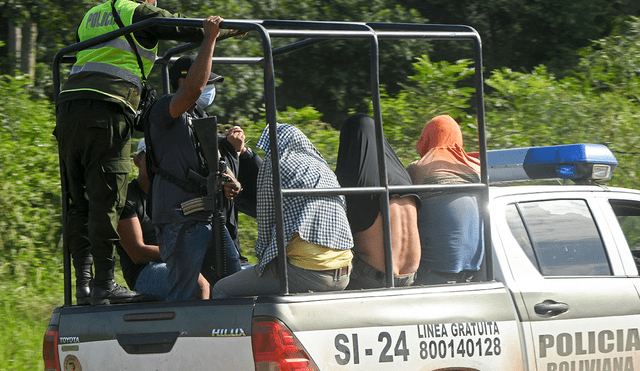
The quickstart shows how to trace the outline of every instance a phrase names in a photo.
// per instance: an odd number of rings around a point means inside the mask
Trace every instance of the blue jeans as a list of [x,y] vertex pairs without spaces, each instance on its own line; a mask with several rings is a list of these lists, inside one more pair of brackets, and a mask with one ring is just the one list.
[[[205,253],[212,239],[212,229],[209,222],[196,222],[187,226],[182,223],[178,223],[156,226],[157,239],[162,260],[165,261],[168,271],[169,292],[165,301],[182,301],[195,299],[198,286],[197,280],[200,273]],[[225,226],[224,244],[227,254],[227,275],[234,273],[241,270],[240,265],[239,254]],[[185,227],[181,237],[179,231]]]
[[[356,252],[353,259],[353,271],[350,278],[350,285],[346,288],[350,290],[380,288],[386,287],[386,280],[385,273],[379,271],[360,258]],[[399,277],[394,277],[394,287],[404,287],[412,285],[416,277],[416,272],[411,274]]]
[[161,301],[165,300],[169,292],[168,270],[165,263],[150,262],[139,274],[137,278],[133,289],[151,296],[155,299]]
[[[278,294],[280,289],[279,278],[277,270],[277,258],[267,264],[261,277],[258,274],[258,265],[251,266],[221,280],[214,285],[211,291],[211,299],[218,299],[232,297],[264,295],[273,295]],[[313,291],[319,292],[324,291],[340,291],[345,289],[349,282],[349,278],[351,269],[347,269],[347,274],[337,275],[321,271],[316,271],[300,268],[287,263],[289,290],[292,293],[301,293]]]

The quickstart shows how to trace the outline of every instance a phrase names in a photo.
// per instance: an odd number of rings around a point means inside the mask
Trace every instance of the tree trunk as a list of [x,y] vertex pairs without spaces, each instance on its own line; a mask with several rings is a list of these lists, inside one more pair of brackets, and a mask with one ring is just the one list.
[[36,59],[36,43],[38,34],[37,23],[30,18],[24,22],[22,29],[22,43],[20,63],[20,71],[30,77],[32,82],[35,81]]
[[22,32],[21,28],[15,26],[13,20],[9,19],[8,22],[8,38],[7,42],[8,52],[8,74],[13,75],[18,67],[20,59],[22,44]]

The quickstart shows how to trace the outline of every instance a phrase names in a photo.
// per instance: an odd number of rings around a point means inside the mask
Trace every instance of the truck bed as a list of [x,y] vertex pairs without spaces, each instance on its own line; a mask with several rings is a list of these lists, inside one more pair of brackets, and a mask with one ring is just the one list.
[[520,353],[520,332],[509,293],[500,282],[423,287],[286,295],[172,303],[164,302],[116,305],[100,307],[58,307],[50,325],[60,328],[58,348],[61,359],[71,354],[84,369],[98,369],[107,364],[118,365],[119,369],[144,370],[168,369],[255,370],[252,345],[256,322],[276,319],[291,331],[319,369],[370,370],[384,365],[385,369],[437,369],[452,358],[459,358],[459,365],[465,365],[472,369],[520,369],[522,360],[511,356]]

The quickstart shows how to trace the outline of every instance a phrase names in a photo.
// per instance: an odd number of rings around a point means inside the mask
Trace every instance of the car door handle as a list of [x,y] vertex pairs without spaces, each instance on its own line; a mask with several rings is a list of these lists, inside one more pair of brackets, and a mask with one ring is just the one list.
[[569,310],[569,305],[565,303],[558,302],[551,300],[546,300],[533,306],[535,313],[542,317],[549,317],[556,316],[565,312]]

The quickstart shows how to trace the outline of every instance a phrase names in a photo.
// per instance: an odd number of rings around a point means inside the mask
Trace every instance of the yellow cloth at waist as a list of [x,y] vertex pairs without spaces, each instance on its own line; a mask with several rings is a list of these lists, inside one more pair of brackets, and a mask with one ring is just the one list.
[[296,232],[289,242],[286,247],[287,258],[289,263],[297,267],[310,270],[320,271],[336,269],[348,266],[351,262],[353,255],[352,250],[338,250],[310,243],[303,240]]

